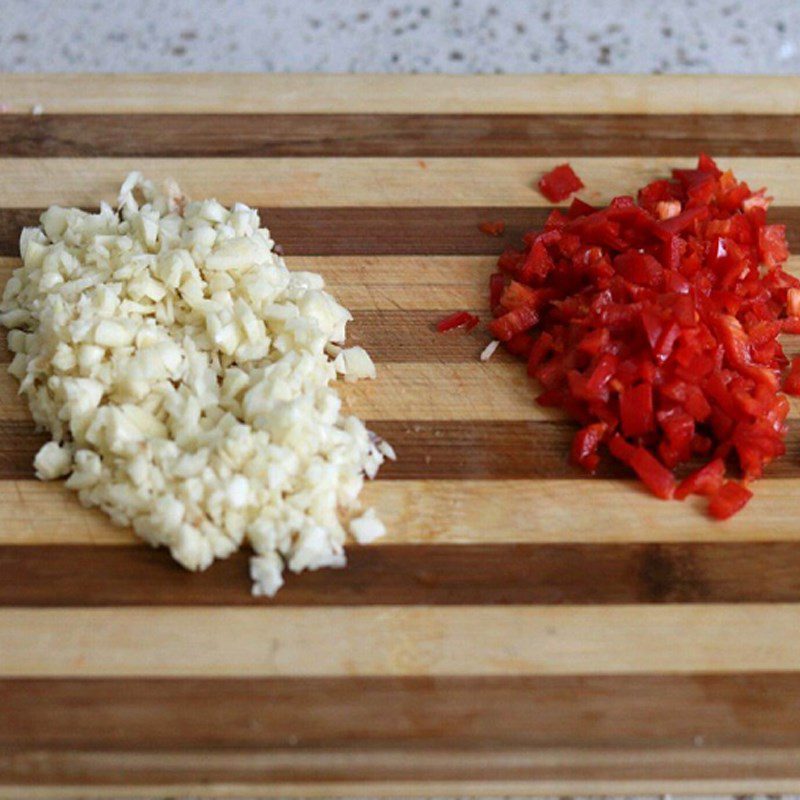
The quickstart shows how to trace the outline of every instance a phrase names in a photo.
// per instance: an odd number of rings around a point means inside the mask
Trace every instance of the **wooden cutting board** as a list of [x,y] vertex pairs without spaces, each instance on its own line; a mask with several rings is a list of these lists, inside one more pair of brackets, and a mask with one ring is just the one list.
[[[399,456],[364,493],[389,524],[389,538],[370,547],[350,547],[348,569],[296,575],[272,602],[250,597],[244,553],[193,576],[78,503],[61,485],[35,482],[30,461],[42,441],[5,370],[0,377],[0,795],[14,798],[106,795],[588,793],[800,790],[800,425],[792,424],[788,456],[772,467],[747,511],[726,524],[710,524],[697,504],[659,503],[613,467],[591,480],[566,464],[572,428],[561,416],[537,407],[522,367],[500,352],[488,365],[478,362],[486,334],[436,336],[432,326],[446,311],[467,308],[486,315],[486,280],[498,251],[544,219],[548,204],[531,186],[545,169],[568,158],[587,185],[587,200],[605,201],[708,151],[755,186],[768,185],[795,250],[800,242],[800,80],[788,78],[451,77],[0,76],[0,222],[0,266],[4,278],[16,264],[18,230],[50,203],[91,205],[111,199],[128,170],[175,177],[190,195],[258,205],[293,267],[318,270],[355,314],[351,338],[371,350],[380,370],[376,383],[341,387],[349,406],[395,445]],[[484,219],[504,219],[509,227],[503,239],[486,238],[476,227]]]

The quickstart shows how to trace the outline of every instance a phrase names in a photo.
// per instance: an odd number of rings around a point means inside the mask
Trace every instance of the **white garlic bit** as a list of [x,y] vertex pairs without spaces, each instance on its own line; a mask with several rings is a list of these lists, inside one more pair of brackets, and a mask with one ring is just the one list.
[[483,350],[480,355],[480,360],[484,362],[488,361],[493,355],[499,346],[500,343],[499,340],[492,340]]
[[34,460],[34,467],[38,478],[43,481],[54,480],[68,474],[72,468],[72,454],[70,449],[54,441],[49,441],[39,450]]
[[348,380],[375,376],[375,366],[362,347],[341,348],[350,314],[327,293],[319,274],[289,271],[255,210],[238,203],[229,209],[214,200],[188,202],[174,181],[167,181],[161,190],[138,173],[131,173],[121,186],[117,211],[102,203],[98,214],[53,206],[42,215],[39,227],[24,229],[19,243],[23,264],[6,284],[0,314],[14,356],[9,371],[18,379],[36,423],[53,436],[35,457],[36,475],[46,481],[68,475],[67,486],[77,492],[83,505],[101,507],[116,524],[129,525],[151,545],[168,547],[176,560],[189,569],[201,570],[248,542],[255,553],[250,566],[254,593],[271,596],[282,586],[285,565],[294,571],[344,565],[345,517],[352,516],[350,531],[360,543],[376,538],[385,530],[372,509],[359,517],[359,496],[365,477],[374,478],[385,457],[394,458],[392,447],[371,435],[358,418],[343,414],[334,383],[338,370]]
[[357,542],[361,544],[368,544],[385,535],[386,530],[384,525],[377,516],[373,508],[369,508],[364,514],[350,521],[350,530]]

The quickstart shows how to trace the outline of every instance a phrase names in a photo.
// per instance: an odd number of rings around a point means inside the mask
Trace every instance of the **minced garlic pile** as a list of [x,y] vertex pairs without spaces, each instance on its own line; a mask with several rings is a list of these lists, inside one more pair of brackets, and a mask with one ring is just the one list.
[[[188,569],[200,570],[249,542],[256,553],[250,562],[255,594],[273,595],[282,585],[284,565],[293,571],[343,565],[345,533],[339,515],[356,513],[364,476],[374,477],[385,456],[394,457],[390,446],[372,436],[358,418],[341,414],[341,402],[331,383],[340,372],[349,380],[376,375],[373,363],[362,348],[341,349],[349,313],[324,291],[321,275],[287,270],[257,212],[239,203],[229,210],[214,200],[187,203],[172,181],[160,192],[135,172],[122,185],[117,213],[105,203],[98,214],[53,206],[41,216],[41,227],[23,230],[20,247],[23,263],[6,285],[0,316],[14,357],[9,371],[20,381],[36,422],[54,437],[35,457],[36,474],[43,480],[65,476],[85,506],[100,506],[118,525],[130,525],[150,544],[168,546],[175,559]],[[371,509],[349,523],[351,533],[361,542],[377,539],[385,530]]]

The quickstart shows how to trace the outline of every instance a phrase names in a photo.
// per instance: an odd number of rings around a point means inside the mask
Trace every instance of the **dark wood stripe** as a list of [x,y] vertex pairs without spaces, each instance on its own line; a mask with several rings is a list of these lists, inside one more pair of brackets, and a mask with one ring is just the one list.
[[[424,207],[402,208],[362,207],[287,208],[259,209],[274,237],[289,255],[479,255],[500,253],[505,247],[519,245],[522,234],[533,228],[540,228],[549,212],[548,208],[508,207]],[[41,209],[0,208],[0,256],[17,256],[19,235],[22,226],[37,225]],[[787,224],[789,244],[795,250],[800,249],[800,207],[778,207],[771,212],[771,222]],[[508,224],[503,237],[488,237],[478,230],[479,223],[486,220],[502,219]]]
[[[387,463],[381,468],[380,479],[459,480],[562,479],[585,478],[586,472],[569,464],[568,453],[576,428],[569,422],[552,422],[427,421],[383,421],[367,422],[369,428],[391,442],[397,453],[397,461]],[[628,477],[624,467],[608,463],[598,477]],[[14,456],[14,463],[21,466],[18,458]]]
[[342,749],[417,746],[443,748],[633,748],[800,747],[800,673],[718,675],[570,676],[448,678],[192,679],[98,679],[0,680],[0,752],[20,748],[134,750],[153,752],[238,748]]
[[[388,462],[381,468],[380,479],[501,480],[539,478],[544,479],[586,479],[586,471],[569,464],[568,454],[577,426],[569,421],[381,421],[367,422],[368,427],[392,443],[398,454],[397,462]],[[792,424],[786,439],[787,454],[769,465],[763,479],[800,478],[800,429]],[[631,478],[631,473],[625,466],[613,459],[605,459],[596,472],[596,479]]]
[[800,151],[800,116],[718,115],[648,115],[578,114],[574,115],[368,114],[186,114],[51,115],[7,114],[0,116],[0,157],[198,157],[407,156],[412,157],[469,156],[694,156],[703,150],[718,156],[796,156]]
[[2,421],[0,425],[0,480],[14,480],[34,478],[33,459],[40,447],[51,438],[47,435],[36,431],[33,422]]
[[[375,255],[382,254],[405,255],[474,255],[498,253],[506,246],[520,239],[523,233],[533,227],[542,226],[548,209],[471,207],[437,208],[326,207],[322,208],[261,208],[262,219],[288,255]],[[19,234],[23,226],[37,225],[42,209],[22,209],[0,208],[0,256],[19,256]],[[480,221],[503,218],[508,226],[505,237],[488,237],[477,229]]]
[[[569,464],[568,455],[572,438],[577,428],[570,421],[431,421],[378,420],[365,422],[368,427],[392,443],[398,453],[398,461],[384,464],[380,473],[381,480],[413,479],[433,480],[583,479],[586,472]],[[34,478],[32,462],[36,452],[50,437],[36,431],[31,421],[0,421],[0,480],[24,480]],[[787,454],[770,465],[763,479],[800,477],[800,430],[793,424],[786,439]],[[607,458],[598,470],[596,479],[627,478],[632,475],[624,465]]]
[[250,596],[246,553],[240,553],[200,574],[187,573],[173,562],[166,551],[140,546],[55,545],[51,546],[9,545],[0,547],[0,607],[191,606],[248,605],[309,606],[570,604],[585,605],[655,603],[800,603],[800,543],[756,543],[605,544],[600,545],[387,545],[348,548],[348,568],[342,571],[324,570],[287,576],[287,583],[272,602]]
[[0,680],[0,786],[138,786],[218,783],[229,787],[288,783],[319,784],[402,781],[512,781],[584,783],[588,791],[602,783],[705,781],[732,786],[762,780],[800,781],[800,673],[694,675],[292,679]]

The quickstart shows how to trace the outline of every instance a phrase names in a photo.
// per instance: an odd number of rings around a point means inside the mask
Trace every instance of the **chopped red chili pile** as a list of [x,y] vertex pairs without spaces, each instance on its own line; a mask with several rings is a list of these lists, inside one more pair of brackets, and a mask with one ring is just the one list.
[[[784,332],[800,333],[800,281],[782,270],[788,254],[784,225],[766,224],[767,197],[719,168],[712,159],[702,154],[696,169],[674,169],[672,179],[657,180],[640,189],[637,197],[618,197],[602,210],[575,199],[569,209],[552,211],[543,229],[524,236],[524,249],[504,251],[490,281],[491,333],[527,363],[528,373],[540,382],[539,404],[562,408],[582,426],[574,437],[571,460],[593,473],[606,450],[631,468],[656,497],[682,499],[691,494],[708,495],[710,515],[723,520],[742,509],[752,495],[745,484],[760,477],[765,467],[784,452],[789,401],[780,391],[782,369],[789,364],[777,336]],[[786,391],[800,394],[800,361],[796,359],[786,380]],[[563,197],[567,185],[551,178],[561,167],[542,180],[554,196]],[[679,483],[674,470],[693,463],[696,470]],[[742,483],[725,476],[737,466]]]
[[567,162],[556,167],[541,178],[538,183],[538,188],[545,197],[553,203],[557,203],[565,199],[571,194],[585,187],[583,183]]
[[489,236],[497,237],[502,236],[506,228],[505,222],[501,220],[495,221],[487,221],[481,222],[478,226],[481,232]]
[[463,326],[467,332],[471,331],[479,322],[479,318],[465,311],[458,311],[446,317],[439,322],[436,327],[438,332],[443,333]]

